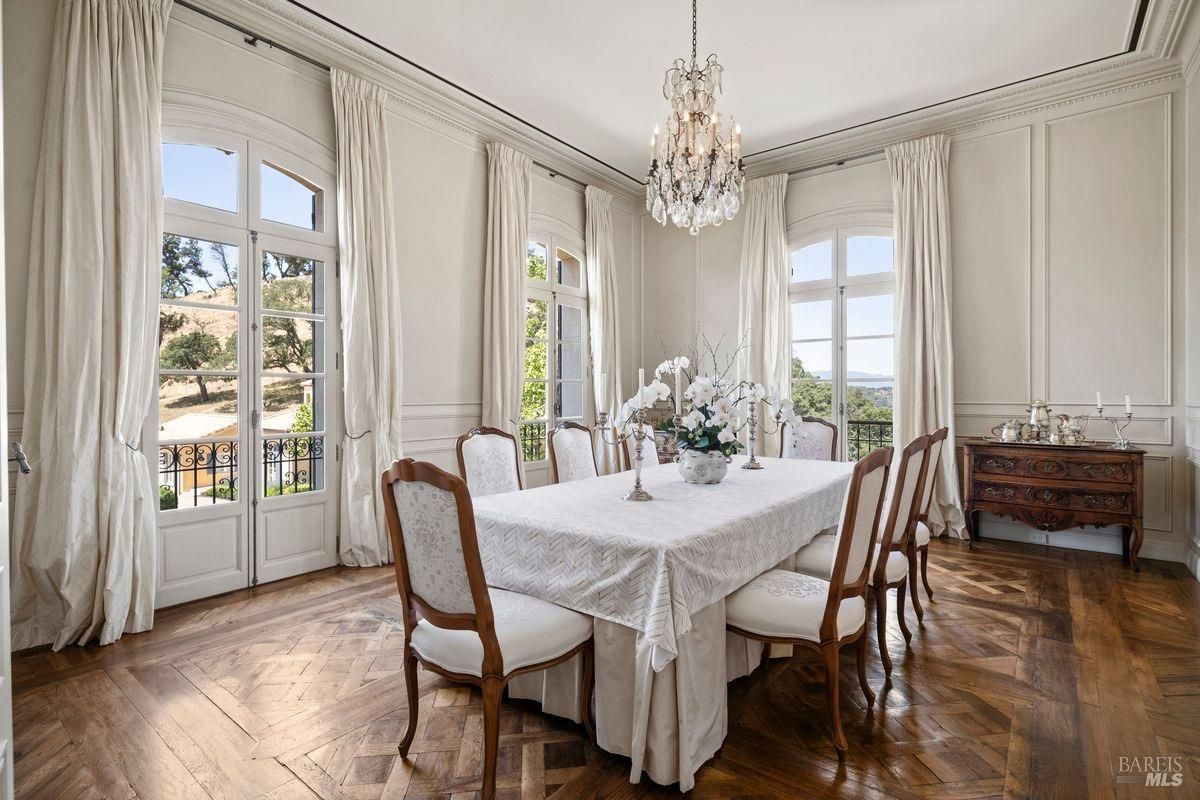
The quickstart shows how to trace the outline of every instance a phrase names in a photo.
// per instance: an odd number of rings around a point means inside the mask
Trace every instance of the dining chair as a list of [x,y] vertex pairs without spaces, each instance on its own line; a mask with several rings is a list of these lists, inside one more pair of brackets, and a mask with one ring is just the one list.
[[406,759],[417,728],[419,703],[416,664],[453,681],[478,686],[483,694],[484,726],[484,768],[481,798],[491,800],[495,792],[501,696],[507,683],[516,675],[542,670],[582,655],[583,679],[578,709],[590,737],[594,738],[589,707],[593,681],[593,618],[529,595],[488,587],[479,553],[471,496],[463,480],[431,464],[406,459],[396,462],[382,474],[381,489],[392,547],[397,584],[402,603],[405,638],[403,652],[409,715],[407,729],[397,748]]
[[870,567],[880,520],[893,450],[887,446],[873,452],[855,464],[836,537],[835,555],[830,576],[826,579],[775,568],[755,578],[726,599],[726,630],[763,643],[765,648],[772,644],[798,645],[819,651],[823,656],[834,743],[840,760],[844,760],[847,744],[841,723],[839,692],[840,647],[856,642],[859,683],[869,705],[874,703],[874,695],[867,682],[865,664],[868,646],[866,599]]
[[928,516],[939,468],[943,447],[948,435],[948,427],[943,427],[930,434],[928,461],[921,499],[918,504],[911,544],[908,552],[910,589],[913,606],[919,622],[923,620],[923,609],[918,597],[917,578],[917,556],[920,555],[920,577],[928,598],[932,600],[933,594],[927,575],[928,549],[931,538]]
[[520,449],[515,437],[500,429],[484,426],[476,426],[463,434],[457,439],[456,450],[460,474],[468,486],[472,496],[478,497],[507,492],[518,491],[523,489],[520,466]]
[[598,476],[591,429],[576,422],[566,421],[558,423],[549,435],[549,450],[553,483],[562,483]]
[[781,426],[781,441],[780,458],[836,461],[837,425],[820,418],[804,416],[793,426],[785,422]]

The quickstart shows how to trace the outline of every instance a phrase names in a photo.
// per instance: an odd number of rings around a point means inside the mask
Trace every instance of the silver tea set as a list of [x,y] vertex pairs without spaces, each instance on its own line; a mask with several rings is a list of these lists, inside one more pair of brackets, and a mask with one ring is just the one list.
[[998,441],[1012,443],[1046,443],[1054,445],[1081,445],[1090,443],[1085,434],[1090,417],[1086,415],[1073,416],[1062,414],[1052,419],[1051,410],[1044,401],[1037,400],[1025,409],[1028,415],[1026,419],[1013,418],[992,428],[991,433]]

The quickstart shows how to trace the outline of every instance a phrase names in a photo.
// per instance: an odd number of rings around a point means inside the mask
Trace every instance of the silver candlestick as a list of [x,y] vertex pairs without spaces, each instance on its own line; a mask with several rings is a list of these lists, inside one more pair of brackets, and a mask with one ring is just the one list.
[[1128,427],[1132,420],[1132,412],[1125,412],[1123,421],[1118,417],[1113,417],[1105,416],[1103,406],[1097,406],[1098,418],[1106,420],[1113,424],[1116,439],[1110,447],[1112,449],[1125,450],[1131,448],[1131,441],[1124,436],[1124,430]]
[[[748,429],[749,452],[750,456],[748,462],[742,465],[742,469],[753,470],[759,470],[764,469],[764,465],[756,459],[756,447],[757,433],[760,429],[758,422],[757,411],[758,402],[751,397],[750,408],[746,425]],[[783,410],[777,410],[774,416],[775,428],[768,430],[764,424],[761,429],[764,434],[771,436],[779,432],[783,417]]]
[[641,476],[643,461],[643,451],[645,439],[652,438],[645,432],[646,418],[645,408],[635,410],[629,421],[634,426],[631,434],[613,430],[613,441],[608,439],[606,433],[608,429],[608,412],[600,411],[597,416],[597,426],[600,431],[602,440],[607,444],[615,446],[633,437],[635,455],[633,464],[635,476],[634,486],[623,496],[624,499],[634,501],[650,501],[654,497],[642,487]]

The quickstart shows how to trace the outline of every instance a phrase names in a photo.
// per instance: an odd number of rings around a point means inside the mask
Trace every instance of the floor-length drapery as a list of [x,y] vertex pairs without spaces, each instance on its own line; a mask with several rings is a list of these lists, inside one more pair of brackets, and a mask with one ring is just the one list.
[[[790,396],[788,321],[788,271],[785,205],[787,174],[778,174],[748,181],[746,185],[746,198],[740,268],[738,336],[743,346],[737,361],[739,380],[750,380],[786,397]],[[778,445],[759,433],[757,450],[759,455],[778,454]]]
[[[620,332],[615,256],[611,215],[611,196],[607,191],[589,185],[585,190],[586,210],[586,267],[588,275],[588,308],[591,350],[592,378],[596,412],[605,411],[611,420],[616,420],[623,396],[621,379]],[[596,460],[600,475],[618,471],[620,466],[616,448],[596,440]]]
[[155,520],[157,498],[140,439],[153,395],[162,212],[160,124],[163,46],[171,0],[61,0],[53,40],[31,242],[23,432],[34,471],[17,482],[13,543],[13,650],[52,642],[55,648],[97,637],[104,644],[152,626],[156,567]]
[[949,428],[948,448],[941,459],[929,515],[931,531],[966,537],[953,444],[955,440],[951,322],[951,262],[948,178],[949,138],[943,133],[887,147],[886,153],[891,173],[895,223],[895,267],[897,284],[896,317],[897,356],[895,414],[897,444],[945,426]]
[[342,333],[345,356],[344,383],[345,434],[343,442],[340,559],[345,565],[376,566],[393,559],[378,485],[381,472],[402,454],[401,431],[402,394],[401,289],[397,256],[391,170],[386,123],[387,94],[381,86],[334,68],[331,75],[337,142],[338,244],[341,273],[340,286]]
[[531,158],[502,143],[490,141],[487,145],[488,163],[488,216],[484,288],[484,341],[482,387],[482,423],[516,435],[524,367],[525,283],[531,186]]

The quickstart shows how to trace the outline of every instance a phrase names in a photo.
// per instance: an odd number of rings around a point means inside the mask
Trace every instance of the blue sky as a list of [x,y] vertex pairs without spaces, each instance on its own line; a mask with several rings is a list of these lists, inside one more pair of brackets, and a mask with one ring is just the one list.
[[[238,212],[239,153],[229,153],[209,146],[163,143],[163,196],[231,212]],[[307,229],[312,229],[312,192],[289,176],[265,164],[259,164],[263,218]]]

